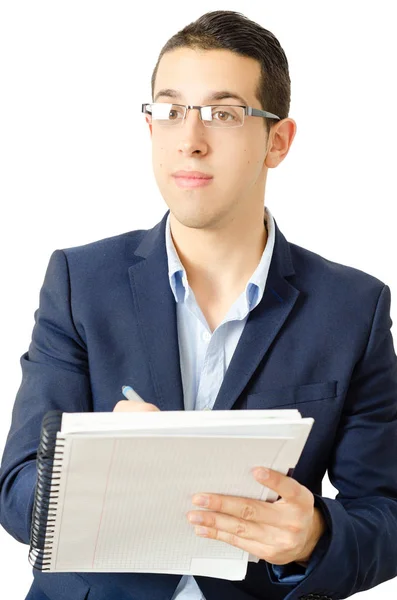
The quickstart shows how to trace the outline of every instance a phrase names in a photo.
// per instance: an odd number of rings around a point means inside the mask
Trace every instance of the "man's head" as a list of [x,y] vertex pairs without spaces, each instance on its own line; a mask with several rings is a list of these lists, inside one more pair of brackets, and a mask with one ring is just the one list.
[[[251,211],[253,215],[263,203],[267,170],[278,165],[286,156],[295,134],[296,126],[294,121],[287,118],[290,101],[290,82],[287,59],[278,41],[271,33],[242,15],[231,11],[216,11],[204,15],[173,36],[162,49],[152,76],[152,102],[187,105],[244,105],[274,113],[281,120],[269,120],[263,117],[245,116],[242,127],[205,127],[197,110],[189,110],[182,125],[164,127],[163,123],[148,118],[152,138],[154,174],[161,193],[173,216],[186,227],[217,229]],[[179,170],[200,171],[212,176],[211,182],[204,187],[186,188],[179,187],[173,174]],[[214,101],[210,96],[226,91],[241,98],[226,97]]]

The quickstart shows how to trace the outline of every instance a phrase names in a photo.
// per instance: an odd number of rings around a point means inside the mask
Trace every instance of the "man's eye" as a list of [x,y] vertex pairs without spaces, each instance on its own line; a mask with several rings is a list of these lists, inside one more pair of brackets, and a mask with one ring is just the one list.
[[[219,115],[219,120],[222,121],[233,120],[234,118],[234,117],[230,112],[218,110],[213,113],[213,117],[215,117],[215,115]],[[230,116],[230,120],[229,118]]]
[[170,120],[174,120],[183,116],[183,111],[180,109],[176,109],[174,108],[170,110],[169,114],[169,118]]

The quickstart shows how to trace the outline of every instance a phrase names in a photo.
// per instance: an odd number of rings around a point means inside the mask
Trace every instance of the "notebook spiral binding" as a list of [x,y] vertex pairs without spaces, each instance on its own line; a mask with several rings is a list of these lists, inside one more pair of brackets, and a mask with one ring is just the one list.
[[62,411],[54,411],[46,412],[42,422],[40,441],[37,454],[37,480],[32,515],[32,522],[30,536],[30,545],[28,559],[33,568],[42,571],[50,570],[54,536],[54,528],[58,505],[61,464],[63,457],[64,441],[56,438],[61,427]]

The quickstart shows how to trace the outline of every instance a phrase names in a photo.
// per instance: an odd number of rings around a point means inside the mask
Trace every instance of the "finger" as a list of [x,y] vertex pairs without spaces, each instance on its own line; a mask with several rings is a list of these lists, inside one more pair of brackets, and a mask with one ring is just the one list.
[[192,498],[192,503],[198,506],[203,506],[195,501],[204,496],[208,497],[208,502],[207,511],[200,511],[199,515],[207,514],[208,511],[212,511],[216,514],[224,514],[246,522],[252,522],[262,527],[270,527],[292,531],[299,529],[299,523],[301,519],[302,509],[295,505],[274,503],[242,497],[212,494],[196,495]]
[[[274,505],[263,501],[242,497],[214,494],[198,494],[193,496],[192,503],[197,506],[206,507],[208,511],[224,514],[243,520],[263,524],[261,525],[281,526],[282,522],[285,517],[276,509]],[[200,501],[204,499],[204,504]],[[199,512],[202,515],[204,511]]]
[[154,405],[149,403],[131,400],[121,400],[114,406],[113,412],[153,412],[161,410]]
[[263,560],[268,560],[268,556],[272,555],[274,551],[273,547],[268,547],[261,543],[254,540],[245,539],[241,537],[219,530],[208,528],[196,528],[195,533],[200,537],[205,537],[211,539],[219,540],[250,553],[258,557]]
[[197,536],[222,541],[252,554],[260,559],[276,565],[284,565],[288,563],[293,562],[296,556],[296,549],[293,543],[287,538],[282,541],[279,540],[277,544],[269,544],[259,541],[243,538],[232,533],[210,528],[205,528],[202,534],[198,528],[195,532]]
[[247,539],[268,545],[275,545],[280,537],[280,529],[269,525],[265,526],[256,522],[247,521],[243,519],[236,518],[226,514],[204,511],[189,511],[187,515],[189,522],[196,527],[203,527],[208,528],[209,532],[207,536],[218,540],[218,531],[223,533]]
[[251,527],[255,524],[249,523],[251,533],[247,533],[248,529],[243,530],[236,520],[221,514],[220,520],[217,519],[216,527],[212,527],[208,525],[195,526],[195,534],[200,537],[204,537],[224,542],[241,549],[254,555],[260,559],[270,561],[279,554],[279,540],[278,533],[275,529],[268,527],[265,536],[262,528],[262,537],[261,539],[259,529],[253,533]]
[[254,476],[257,481],[277,493],[284,500],[291,503],[311,503],[312,499],[311,491],[291,477],[282,474],[271,469],[264,469],[261,467],[257,467],[252,470]]

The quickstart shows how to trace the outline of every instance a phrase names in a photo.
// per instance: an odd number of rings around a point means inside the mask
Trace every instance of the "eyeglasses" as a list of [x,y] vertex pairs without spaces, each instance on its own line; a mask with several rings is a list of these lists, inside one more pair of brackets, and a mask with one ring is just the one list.
[[177,127],[184,123],[188,110],[195,109],[199,111],[200,117],[202,122],[205,127],[228,128],[241,127],[244,123],[245,115],[250,116],[261,117],[279,120],[281,118],[272,113],[247,106],[233,105],[212,105],[202,106],[186,105],[163,103],[142,104],[142,112],[149,116],[149,123],[156,121],[163,127]]

